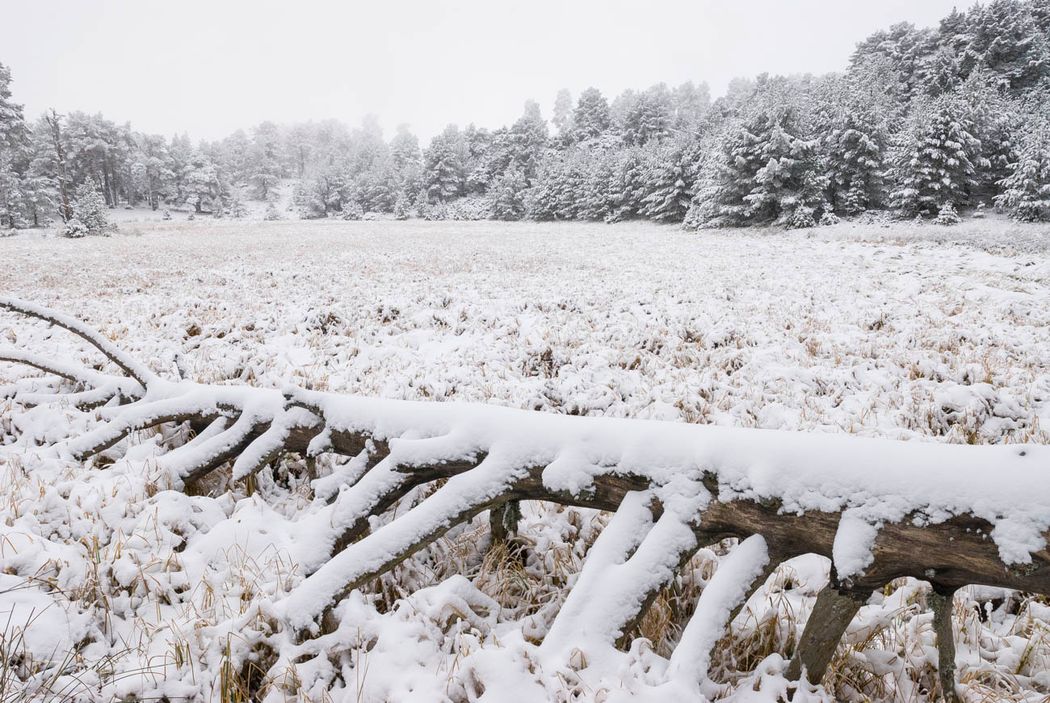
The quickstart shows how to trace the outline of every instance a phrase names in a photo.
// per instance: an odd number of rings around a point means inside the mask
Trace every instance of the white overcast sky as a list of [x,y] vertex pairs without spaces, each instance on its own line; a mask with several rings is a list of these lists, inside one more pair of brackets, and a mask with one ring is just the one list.
[[769,73],[826,72],[843,68],[857,40],[900,20],[932,26],[957,3],[952,0],[649,0],[521,0],[512,3],[493,0],[387,0],[380,2],[289,0],[0,0],[0,61],[13,69],[15,97],[33,118],[46,109],[95,111],[144,131],[214,139],[265,120],[288,122],[334,117],[353,124],[369,113],[377,115],[389,134],[402,121],[426,139],[451,122],[495,127],[516,120],[526,98],[537,99],[548,118],[558,88],[569,88],[574,96],[592,84],[611,97],[627,87],[640,88],[659,82],[707,81],[716,97],[733,77]]

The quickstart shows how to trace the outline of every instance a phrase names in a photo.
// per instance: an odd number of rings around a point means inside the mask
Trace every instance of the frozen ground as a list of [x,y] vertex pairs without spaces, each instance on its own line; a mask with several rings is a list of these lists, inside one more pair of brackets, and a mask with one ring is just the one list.
[[[112,239],[72,241],[27,235],[0,240],[0,291],[65,310],[89,321],[157,371],[212,382],[231,380],[272,387],[289,382],[318,389],[400,398],[475,400],[546,411],[829,432],[959,443],[1042,442],[1050,435],[1050,229],[983,220],[950,229],[874,224],[789,233],[747,232],[689,234],[658,226],[391,222],[126,222]],[[223,698],[223,634],[207,628],[300,577],[287,558],[287,535],[264,528],[311,507],[307,485],[270,485],[267,502],[241,495],[184,498],[155,485],[147,437],[139,459],[107,473],[45,460],[22,443],[0,447],[0,627],[25,634],[13,674],[77,674],[60,682],[78,694]],[[491,700],[606,699],[617,691],[644,698],[679,633],[680,617],[719,562],[722,546],[701,553],[692,572],[661,599],[625,660],[618,686],[532,661],[530,639],[557,604],[602,520],[597,514],[530,507],[522,531],[536,542],[528,562],[487,557],[476,548],[483,528],[457,531],[368,594],[347,600],[343,613],[357,630],[335,633],[324,658],[305,652],[302,666],[269,688],[274,701],[297,695],[314,700],[471,700],[487,691]],[[923,700],[932,684],[933,638],[922,584],[904,580],[873,599],[852,630],[824,690],[799,691],[794,700]],[[961,670],[968,700],[1044,700],[1050,689],[1050,610],[1043,601],[975,591],[956,598]],[[776,700],[784,656],[827,573],[819,559],[802,559],[778,574],[737,621],[733,637],[711,663],[712,679],[736,684],[738,700]],[[0,320],[3,342],[39,352],[79,347],[67,337],[4,315]],[[0,438],[43,417],[0,403]],[[0,367],[0,385],[27,372]]]

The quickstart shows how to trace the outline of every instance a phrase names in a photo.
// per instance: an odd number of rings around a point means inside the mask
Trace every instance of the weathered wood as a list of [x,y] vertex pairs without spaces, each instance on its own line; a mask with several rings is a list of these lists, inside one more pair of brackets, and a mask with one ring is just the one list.
[[952,622],[954,591],[941,592],[935,589],[926,597],[934,615],[934,627],[938,651],[938,679],[941,691],[941,696],[945,703],[959,703],[959,699],[955,688],[956,654],[953,623]]
[[[860,573],[821,591],[787,673],[797,679],[804,670],[811,681],[821,680],[841,635],[869,593],[895,578],[909,576],[928,581],[935,591],[931,598],[939,646],[941,687],[947,700],[954,700],[954,646],[951,627],[951,593],[964,585],[979,584],[1050,594],[1050,547],[1032,552],[1030,564],[1006,566],[990,536],[994,526],[983,518],[965,514],[935,523],[919,513],[879,526],[870,564]],[[478,469],[486,457],[480,449],[477,456],[424,465],[378,466],[390,456],[389,437],[371,437],[364,433],[327,427],[324,409],[286,396],[287,402],[311,413],[293,427],[275,432],[278,446],[252,457],[252,463],[241,468],[250,474],[289,451],[312,457],[321,451],[354,457],[368,450],[366,469],[392,472],[401,478],[379,481],[384,489],[366,500],[367,508],[334,540],[333,557],[366,537],[370,518],[388,512],[416,488]],[[543,481],[544,465],[518,470],[516,479],[495,486],[499,492],[474,501],[429,530],[374,565],[355,574],[337,595],[337,599],[395,566],[454,527],[487,510],[492,511],[494,539],[507,539],[515,523],[517,501],[536,500],[615,512],[630,491],[661,490],[644,476],[622,473],[612,466],[596,474],[590,487],[576,493],[548,488]],[[713,497],[703,511],[688,522],[695,533],[697,545],[711,544],[727,537],[744,538],[761,533],[770,552],[770,570],[782,561],[808,552],[831,558],[842,514],[812,510],[803,514],[785,511],[779,501],[720,496],[717,478],[710,474],[703,483]],[[0,355],[0,360],[21,363],[90,386],[121,389],[124,398],[143,397],[138,391],[161,381],[154,374],[80,321],[20,301],[0,298],[0,306],[63,327],[94,345],[130,378],[107,375],[65,364],[50,363],[15,352]],[[216,387],[216,403],[200,407],[142,403],[138,408],[147,414],[103,425],[82,439],[76,456],[81,460],[115,445],[130,432],[167,423],[188,422],[198,429],[220,416],[236,417],[249,411],[237,395]],[[189,484],[238,457],[253,442],[269,430],[281,414],[267,396],[263,401],[261,415],[248,432],[229,436],[232,442],[200,460],[200,466],[181,467]],[[640,595],[639,619],[657,593],[655,588]],[[656,501],[652,506],[654,520],[659,520],[663,507]],[[679,555],[679,569],[693,554],[688,549]]]
[[787,679],[798,680],[804,675],[811,683],[820,684],[844,632],[871,592],[841,591],[830,583],[818,596],[787,670]]
[[522,516],[520,501],[512,500],[490,511],[489,520],[491,540],[492,544],[507,544],[512,537],[517,534],[518,524]]

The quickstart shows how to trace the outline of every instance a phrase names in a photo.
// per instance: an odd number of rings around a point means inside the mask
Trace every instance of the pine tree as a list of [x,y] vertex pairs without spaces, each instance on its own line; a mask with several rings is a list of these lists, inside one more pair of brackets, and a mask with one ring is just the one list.
[[692,143],[676,143],[657,149],[651,153],[645,178],[645,195],[642,202],[641,215],[652,220],[666,222],[682,222],[689,208],[695,176],[692,170],[696,160]]
[[961,206],[969,204],[971,195],[980,184],[978,169],[982,164],[980,140],[973,135],[973,124],[969,119],[964,105],[954,96],[942,96],[916,111],[909,126],[902,135],[893,160],[892,175],[894,190],[891,196],[891,205],[902,215],[908,217],[923,214],[934,215],[946,202]]
[[524,198],[527,185],[524,175],[521,171],[512,167],[495,182],[489,194],[492,216],[500,220],[520,220],[525,214],[525,205]]
[[409,200],[406,193],[403,191],[399,191],[393,207],[393,215],[396,220],[405,220],[409,219]]
[[67,223],[63,231],[64,237],[77,238],[90,235],[106,235],[111,229],[107,215],[107,208],[104,197],[95,184],[85,183],[76,188],[72,204],[73,216]]
[[710,160],[704,173],[704,183],[696,197],[696,211],[691,219],[697,226],[739,226],[748,223],[749,207],[744,198],[755,188],[757,172],[766,164],[763,147],[773,127],[768,114],[761,112],[746,123],[728,128],[719,140],[716,155]]
[[854,103],[846,106],[832,121],[823,141],[823,152],[826,156],[827,175],[829,179],[829,192],[833,209],[849,215],[854,215],[882,205],[885,194],[884,174],[885,170],[884,155],[886,144],[886,133],[865,105]]
[[958,224],[960,220],[959,216],[953,204],[949,201],[944,203],[939,210],[934,222],[936,224],[947,226]]
[[703,204],[690,220],[709,226],[777,223],[789,226],[812,226],[826,209],[825,194],[828,183],[818,156],[816,141],[798,135],[802,131],[793,109],[776,107],[759,111],[747,124],[730,131],[723,139],[720,154],[698,197]]
[[558,132],[559,136],[564,137],[570,134],[573,130],[574,125],[573,112],[573,107],[571,93],[566,89],[561,89],[557,94],[553,110],[552,119],[552,123]]
[[535,101],[530,100],[526,102],[523,116],[514,123],[508,133],[511,164],[520,170],[527,182],[531,182],[535,176],[541,159],[547,147],[549,135],[547,125],[541,114],[539,106]]
[[1040,26],[1028,5],[1017,0],[992,0],[985,5],[973,7],[971,21],[973,37],[968,50],[999,84],[1010,91],[1018,92],[1033,87],[1050,75],[1050,39]]
[[606,222],[616,222],[638,217],[645,197],[646,165],[643,151],[637,147],[628,149],[618,154],[609,186],[608,212],[605,218]]
[[1010,174],[1001,182],[1002,192],[996,199],[996,205],[1006,211],[1014,218],[1021,221],[1050,221],[1050,124],[1044,121],[1028,131],[1021,141],[1018,159],[1010,167]]
[[252,140],[250,174],[249,179],[253,187],[253,196],[258,200],[269,201],[275,198],[283,169],[278,157],[280,152],[280,138],[277,126],[271,122],[263,122],[254,129]]
[[637,95],[626,111],[623,127],[624,139],[628,144],[643,145],[650,141],[669,136],[672,124],[672,100],[667,85],[660,83]]
[[34,179],[28,172],[30,164],[29,132],[25,124],[22,105],[13,102],[12,98],[10,70],[0,62],[0,228],[37,224],[37,207],[41,196],[46,193],[47,183],[41,178]]
[[580,94],[573,116],[573,135],[576,141],[584,141],[598,137],[610,129],[611,121],[608,101],[597,88],[589,87]]
[[747,215],[750,220],[757,223],[773,222],[793,227],[812,227],[824,210],[824,192],[828,182],[819,169],[815,140],[804,139],[793,134],[779,121],[773,127],[763,148],[763,157],[768,161],[755,175],[754,188],[743,199],[747,207]]
[[425,154],[424,177],[424,184],[427,200],[433,203],[441,203],[461,195],[465,185],[466,171],[466,146],[459,130],[455,125],[449,125],[444,131],[433,139]]

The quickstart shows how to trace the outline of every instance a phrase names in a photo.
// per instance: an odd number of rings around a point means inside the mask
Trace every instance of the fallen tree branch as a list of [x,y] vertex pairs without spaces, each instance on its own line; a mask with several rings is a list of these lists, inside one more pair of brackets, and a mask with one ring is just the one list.
[[[819,554],[833,560],[833,585],[820,594],[788,672],[820,681],[841,635],[868,594],[897,577],[910,576],[927,581],[941,594],[972,583],[1050,594],[1050,491],[1038,490],[1050,469],[1050,448],[1036,445],[966,446],[628,420],[562,416],[474,404],[397,401],[314,392],[296,388],[273,390],[167,381],[157,377],[80,322],[27,303],[0,298],[1,307],[52,322],[91,342],[130,377],[110,376],[13,352],[0,357],[96,388],[119,387],[134,403],[98,410],[104,421],[64,445],[78,460],[115,447],[134,431],[167,423],[190,422],[204,432],[197,439],[160,457],[159,465],[187,484],[233,462],[232,477],[243,479],[290,452],[311,458],[326,452],[355,458],[364,468],[302,525],[322,548],[312,548],[302,583],[273,606],[286,627],[311,632],[349,592],[382,575],[450,530],[484,512],[529,499],[616,512],[612,523],[596,544],[543,647],[562,652],[583,627],[596,627],[608,647],[630,630],[657,593],[700,547],[732,536],[744,540],[760,535],[769,559],[752,577],[756,583],[778,562],[803,554]],[[951,611],[935,599],[944,691],[952,691],[947,619]],[[371,531],[374,519],[385,515],[419,487],[446,481],[408,510]],[[675,672],[688,669],[690,659],[703,660],[712,634],[702,630],[675,660]],[[730,619],[739,604],[711,595],[702,609]],[[754,585],[741,576],[730,592],[744,598]],[[37,396],[15,390],[15,400],[39,401]]]

